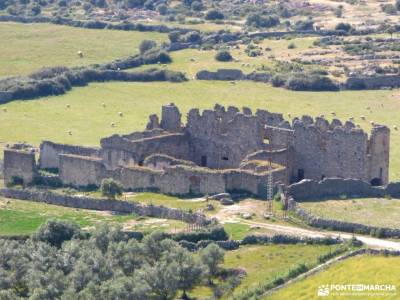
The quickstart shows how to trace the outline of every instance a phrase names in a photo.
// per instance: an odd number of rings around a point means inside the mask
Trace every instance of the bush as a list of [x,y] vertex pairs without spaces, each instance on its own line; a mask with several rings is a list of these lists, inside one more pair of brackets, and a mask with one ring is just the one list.
[[180,38],[180,32],[178,31],[173,31],[169,33],[168,36],[171,43],[174,43],[179,42]]
[[339,87],[334,83],[333,83],[331,79],[327,77],[320,76],[314,75],[298,74],[289,78],[286,82],[285,87],[291,90],[302,91],[338,91]]
[[340,30],[346,32],[351,32],[349,31],[353,28],[352,27],[349,23],[341,23],[343,22],[339,23],[335,26],[335,30]]
[[142,55],[151,49],[156,47],[157,45],[155,41],[151,40],[143,40],[139,46],[140,54],[142,54]]
[[281,87],[285,85],[287,78],[284,76],[280,74],[277,74],[272,77],[271,82],[274,87]]
[[225,241],[229,239],[228,235],[222,226],[215,226],[213,227],[194,232],[188,233],[179,233],[172,238],[176,241],[182,241],[184,240],[189,242],[196,243],[202,240],[223,241]]
[[381,7],[382,11],[386,13],[387,14],[392,15],[396,15],[397,13],[397,8],[392,4],[383,4]]
[[206,13],[205,18],[207,20],[220,20],[224,19],[224,17],[223,13],[218,10],[214,9],[211,9],[213,10],[210,10]]
[[264,16],[258,13],[253,13],[248,16],[246,20],[246,25],[258,28],[268,28],[273,27],[279,24],[280,22],[278,17],[276,16]]
[[288,45],[288,49],[295,49],[296,47],[296,46],[293,42]]
[[215,55],[215,59],[218,61],[223,62],[233,61],[231,60],[233,59],[229,51],[225,51],[225,50],[224,51],[220,51]]
[[44,224],[43,224],[33,236],[34,240],[45,242],[51,245],[59,248],[65,240],[66,241],[71,240],[72,238],[80,235],[80,229],[78,225],[74,223],[68,221],[60,220],[49,220]]
[[115,200],[116,196],[121,196],[123,191],[123,188],[120,182],[114,180],[111,178],[106,178],[108,179],[103,179],[101,183],[101,191],[102,195],[108,198],[108,199]]

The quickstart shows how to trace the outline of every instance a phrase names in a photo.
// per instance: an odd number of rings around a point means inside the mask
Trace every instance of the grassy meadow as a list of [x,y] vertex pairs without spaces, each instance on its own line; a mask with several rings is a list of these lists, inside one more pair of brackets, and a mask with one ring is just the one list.
[[133,215],[119,215],[104,211],[95,211],[82,209],[78,209],[27,201],[0,198],[0,235],[15,235],[30,234],[36,231],[40,225],[44,224],[49,219],[54,218],[73,221],[85,228],[93,227],[102,223],[119,224],[126,230],[137,230],[147,232],[156,230],[171,231],[180,230],[186,227],[185,223],[179,221],[140,217]]
[[318,216],[342,221],[359,223],[372,226],[394,228],[400,228],[400,201],[397,199],[375,198],[365,198],[363,199],[329,200],[316,202],[305,202],[301,203],[301,207],[309,211],[314,215]]
[[[19,75],[25,75],[44,67],[59,66],[77,66],[108,62],[118,58],[129,56],[138,53],[138,46],[143,39],[151,39],[160,42],[167,40],[167,35],[155,32],[122,31],[112,30],[103,30],[76,28],[50,24],[23,24],[11,23],[0,23],[0,34],[2,46],[0,53],[0,77]],[[84,52],[84,57],[80,58],[77,54],[78,50]]]
[[235,289],[234,294],[248,289],[256,288],[260,284],[270,282],[280,275],[287,273],[290,268],[293,268],[302,263],[309,265],[317,263],[318,256],[334,251],[339,246],[309,245],[257,245],[255,246],[249,246],[241,247],[237,250],[226,252],[225,257],[224,267],[229,268],[240,268],[246,271],[247,275],[242,281],[240,285]]
[[[173,102],[178,105],[184,115],[191,107],[208,108],[213,107],[216,102],[225,105],[248,106],[254,109],[261,108],[276,112],[284,112],[286,119],[289,112],[292,117],[307,114],[314,116],[324,114],[327,118],[331,118],[330,112],[335,111],[338,119],[345,120],[353,116],[356,122],[369,132],[371,128],[370,121],[390,126],[399,125],[398,114],[400,107],[400,90],[321,92],[295,92],[279,88],[274,88],[267,84],[250,82],[238,82],[234,85],[228,82],[192,81],[182,83],[155,82],[151,83],[125,83],[121,82],[95,83],[83,88],[75,88],[70,92],[62,96],[48,97],[30,101],[14,101],[0,106],[0,143],[26,141],[37,145],[44,139],[66,143],[88,145],[99,145],[100,138],[116,133],[127,133],[145,128],[149,114],[160,113],[161,105]],[[392,129],[391,142],[391,158],[390,175],[392,180],[400,180],[400,133]],[[361,120],[360,115],[365,115],[367,120]],[[118,112],[124,112],[123,118],[119,116]],[[371,107],[372,113],[368,112],[367,107]],[[113,121],[117,126],[110,126]]]
[[263,298],[270,300],[294,299],[298,300],[325,299],[344,299],[348,300],[355,299],[399,299],[399,292],[393,295],[372,296],[365,296],[355,295],[318,297],[317,290],[319,286],[329,284],[392,284],[398,287],[400,283],[400,257],[369,256],[359,256],[351,258],[330,267],[326,270],[304,279],[278,291],[270,296]]

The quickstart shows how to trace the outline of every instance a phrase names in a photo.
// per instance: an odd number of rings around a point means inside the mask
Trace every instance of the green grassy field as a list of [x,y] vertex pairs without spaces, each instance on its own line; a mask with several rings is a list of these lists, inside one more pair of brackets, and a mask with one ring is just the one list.
[[[44,67],[64,65],[62,66],[78,66],[106,62],[138,53],[138,46],[143,39],[152,39],[159,42],[167,40],[167,35],[159,33],[131,31],[103,30],[87,29],[47,24],[30,24],[8,23],[0,23],[0,35],[2,46],[0,53],[0,77],[18,75],[24,75],[32,72]],[[77,54],[78,50],[84,52],[84,57],[80,58]]]
[[[225,105],[248,106],[254,109],[261,108],[276,112],[290,113],[292,117],[307,114],[315,116],[323,114],[330,118],[329,112],[335,111],[338,118],[346,120],[353,115],[355,122],[367,130],[371,129],[370,120],[391,126],[398,124],[398,112],[400,108],[400,90],[384,91],[305,92],[295,92],[273,87],[267,84],[250,82],[239,82],[233,85],[228,82],[202,81],[191,81],[178,84],[161,82],[147,83],[127,83],[117,82],[92,84],[86,87],[74,89],[66,95],[44,98],[32,101],[16,101],[6,104],[0,105],[0,118],[2,122],[0,129],[0,143],[26,141],[37,145],[44,139],[73,144],[98,145],[100,138],[116,133],[125,133],[144,129],[149,114],[160,112],[161,105],[173,102],[178,105],[184,115],[191,107],[210,108],[217,102]],[[392,129],[391,144],[391,160],[390,175],[392,180],[400,179],[400,133]],[[361,114],[367,116],[365,121],[360,119]],[[368,113],[366,107],[371,107],[373,113]],[[118,116],[119,111],[124,113],[123,117]],[[115,122],[116,127],[111,127],[111,122]],[[102,103],[106,103],[106,108],[102,107]],[[8,108],[5,113],[2,108]],[[70,104],[70,109],[65,107]],[[72,135],[67,134],[70,130]]]
[[[245,53],[245,46],[241,45],[239,49],[230,49],[230,52],[235,60],[230,62],[220,62],[215,60],[216,50],[209,50],[187,49],[170,53],[173,61],[173,63],[167,65],[167,69],[184,72],[191,78],[193,78],[199,70],[205,70],[214,71],[218,69],[229,68],[240,69],[246,74],[250,73],[263,66],[273,66],[273,61],[269,56],[273,56],[282,60],[288,60],[296,55],[312,46],[312,44],[315,38],[311,37],[286,40],[287,39],[276,40],[264,40],[259,45],[264,49],[268,46],[272,51],[266,51],[262,56],[250,57]],[[294,43],[297,47],[294,49],[288,49],[289,43]],[[147,66],[142,66],[142,69],[149,67]]]
[[330,200],[325,201],[313,202],[305,202],[301,203],[301,207],[309,211],[314,215],[326,218],[349,222],[359,223],[373,226],[393,228],[400,228],[400,203],[399,199],[371,198],[367,198],[363,199]]
[[182,222],[178,221],[139,217],[132,215],[116,215],[109,212],[101,212],[81,209],[69,208],[41,203],[0,198],[0,235],[17,235],[34,233],[38,227],[49,219],[54,218],[73,221],[85,228],[95,226],[103,222],[114,224],[121,224],[125,230],[138,230],[147,232],[157,230],[173,231],[183,229],[186,225]]
[[271,281],[279,275],[287,273],[289,269],[297,266],[298,264],[303,263],[310,265],[317,263],[318,256],[328,253],[339,246],[291,245],[270,245],[258,246],[248,246],[242,247],[237,250],[226,252],[225,257],[224,267],[229,268],[240,268],[246,271],[247,275],[235,290],[236,293],[249,289],[257,287],[261,283],[265,283]]
[[335,299],[340,300],[363,299],[399,299],[399,291],[395,294],[390,295],[374,296],[358,295],[347,295],[345,296],[331,295],[324,297],[317,297],[317,291],[319,286],[329,284],[390,284],[397,285],[397,290],[400,283],[400,257],[369,256],[361,256],[348,259],[327,269],[327,270],[293,284],[264,299],[273,300],[294,299],[299,300],[322,299]]

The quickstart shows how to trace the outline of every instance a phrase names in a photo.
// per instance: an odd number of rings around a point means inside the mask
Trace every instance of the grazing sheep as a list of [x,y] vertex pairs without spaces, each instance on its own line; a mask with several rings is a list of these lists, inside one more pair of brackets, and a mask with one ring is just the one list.
[[235,85],[237,83],[234,81],[230,81],[230,85],[231,84]]
[[333,111],[330,113],[334,116],[336,116],[336,113]]
[[77,53],[80,58],[83,58],[84,55],[82,51],[78,51]]
[[191,62],[195,62],[196,61],[195,58],[190,58],[190,59]]
[[3,110],[3,112],[7,112],[7,108],[5,107],[1,110]]
[[395,125],[393,126],[394,130],[396,130],[397,132],[398,128],[396,125]]
[[118,114],[121,118],[123,115],[123,113],[122,112],[118,112]]
[[113,121],[111,124],[111,127],[115,127],[115,123]]
[[364,117],[363,115],[359,117],[363,120],[367,119],[365,117],[365,116]]
[[102,107],[106,107],[106,104],[104,103],[102,103]]
[[354,117],[350,117],[349,119],[350,121],[354,121]]
[[67,134],[72,135],[72,132],[70,131],[67,132],[69,133]]
[[370,121],[370,124],[373,126],[376,124],[372,121]]
[[67,103],[66,108],[70,108],[70,104],[68,104]]

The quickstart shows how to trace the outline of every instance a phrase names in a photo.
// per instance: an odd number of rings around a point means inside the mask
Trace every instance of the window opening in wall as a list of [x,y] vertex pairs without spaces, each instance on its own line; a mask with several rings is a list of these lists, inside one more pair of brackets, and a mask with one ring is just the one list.
[[222,160],[228,161],[229,160],[228,157],[224,156],[223,158],[222,156]]
[[297,176],[297,180],[300,181],[304,179],[304,169],[298,169]]
[[206,167],[207,165],[207,156],[201,156],[201,165],[202,167]]

